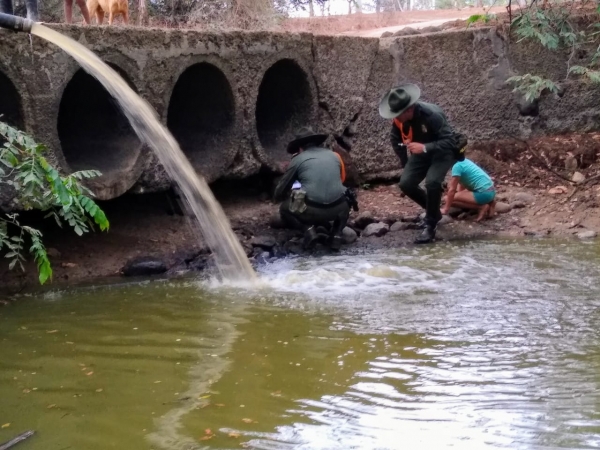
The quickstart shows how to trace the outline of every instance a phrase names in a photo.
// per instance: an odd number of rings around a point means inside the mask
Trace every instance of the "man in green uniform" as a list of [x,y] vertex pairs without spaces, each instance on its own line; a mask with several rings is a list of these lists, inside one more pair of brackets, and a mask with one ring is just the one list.
[[[427,243],[435,240],[436,226],[441,218],[440,205],[443,191],[442,184],[447,173],[455,161],[455,152],[459,142],[443,111],[436,105],[418,101],[420,96],[420,88],[413,84],[404,84],[389,91],[382,99],[379,106],[379,114],[386,119],[393,119],[391,134],[391,142],[394,150],[400,159],[403,170],[400,181],[400,187],[403,192],[426,210],[423,233],[415,240],[415,243]],[[426,191],[418,186],[424,178]]]
[[327,134],[316,134],[309,128],[303,128],[298,133],[295,139],[288,144],[287,152],[294,155],[286,171],[275,190],[275,200],[283,200],[289,191],[291,195],[281,204],[280,213],[283,221],[292,227],[304,231],[304,247],[310,248],[318,238],[316,227],[320,225],[328,226],[329,222],[333,222],[331,248],[339,249],[342,242],[342,231],[349,218],[350,207],[345,195],[346,189],[343,184],[343,168],[342,163],[338,155],[329,149],[321,146],[327,138]]

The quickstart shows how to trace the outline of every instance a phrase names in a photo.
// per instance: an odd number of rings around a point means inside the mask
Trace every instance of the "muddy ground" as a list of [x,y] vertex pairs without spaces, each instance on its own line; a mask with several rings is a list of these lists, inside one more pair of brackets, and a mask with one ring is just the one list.
[[[586,231],[600,231],[600,179],[593,178],[600,173],[597,152],[600,134],[587,134],[543,139],[526,143],[520,141],[486,144],[484,149],[475,147],[469,150],[469,157],[476,161],[492,175],[499,192],[498,200],[509,210],[481,223],[475,223],[473,216],[461,214],[439,228],[438,240],[474,239],[491,236],[576,237]],[[168,275],[180,275],[187,272],[202,271],[210,262],[209,250],[203,245],[193,220],[181,214],[176,199],[166,193],[147,195],[126,195],[102,205],[111,221],[110,231],[106,233],[96,232],[79,238],[69,230],[61,230],[50,221],[41,221],[34,215],[22,215],[22,221],[40,227],[43,232],[54,270],[52,287],[60,287],[66,284],[116,280],[123,277],[122,270],[127,262],[135,257],[152,256],[164,262]],[[222,204],[234,230],[254,263],[268,263],[274,258],[287,257],[302,252],[295,240],[293,231],[280,228],[276,220],[278,206],[270,200],[265,180],[252,179],[241,182],[221,183],[213,186],[214,193]],[[418,232],[413,223],[422,211],[399,191],[394,179],[382,184],[374,185],[363,184],[357,189],[360,211],[352,213],[350,224],[359,235],[357,241],[343,247],[342,252],[367,251],[410,246]],[[25,272],[2,267],[0,274],[2,293],[7,294],[37,288],[35,267],[30,262]],[[381,237],[360,237],[364,224],[356,223],[356,217],[367,212],[372,218],[365,221],[384,222],[389,225],[402,221],[401,231],[391,231]],[[578,184],[569,181],[576,172],[585,179]],[[329,252],[324,246],[316,252]]]

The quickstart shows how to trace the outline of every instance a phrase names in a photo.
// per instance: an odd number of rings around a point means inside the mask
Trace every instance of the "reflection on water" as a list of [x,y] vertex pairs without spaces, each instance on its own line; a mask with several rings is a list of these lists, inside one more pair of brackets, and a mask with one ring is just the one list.
[[250,293],[238,289],[206,288],[196,282],[158,283],[66,292],[30,299],[0,310],[0,426],[0,443],[29,428],[39,432],[22,449],[108,448],[151,449],[241,448],[276,449],[526,448],[533,449],[600,447],[600,362],[598,252],[595,244],[545,241],[494,241],[456,245],[446,244],[382,254],[285,261],[263,268],[261,289]]

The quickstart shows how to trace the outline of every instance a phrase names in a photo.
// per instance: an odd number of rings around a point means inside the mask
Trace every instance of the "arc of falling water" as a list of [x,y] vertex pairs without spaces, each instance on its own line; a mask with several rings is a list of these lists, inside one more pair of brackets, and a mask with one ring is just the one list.
[[160,122],[154,109],[130,88],[120,75],[101,60],[98,56],[78,42],[56,31],[34,22],[31,27],[31,34],[38,36],[58,46],[70,55],[89,73],[96,78],[117,101],[139,138],[152,148],[169,175],[178,185],[188,205],[196,216],[207,244],[213,252],[218,269],[224,280],[255,283],[257,277],[244,251],[232,229],[228,220],[205,180],[197,174],[171,134]]

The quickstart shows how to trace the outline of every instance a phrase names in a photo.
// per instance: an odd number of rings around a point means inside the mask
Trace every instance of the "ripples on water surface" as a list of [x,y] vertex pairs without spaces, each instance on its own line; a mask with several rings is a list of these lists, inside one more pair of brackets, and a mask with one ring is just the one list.
[[239,289],[207,287],[197,282],[160,282],[49,293],[0,309],[0,426],[0,442],[26,429],[36,429],[39,433],[19,449],[186,449],[209,448],[316,449],[517,448],[540,449],[600,447],[600,321],[599,252],[595,243],[540,241],[497,241],[435,246],[356,257],[343,256],[281,262],[263,269],[261,291],[249,294]]

